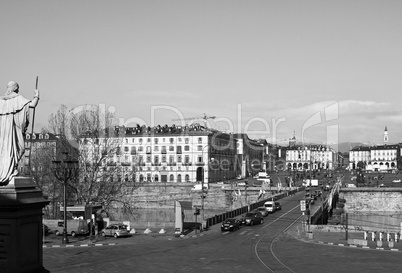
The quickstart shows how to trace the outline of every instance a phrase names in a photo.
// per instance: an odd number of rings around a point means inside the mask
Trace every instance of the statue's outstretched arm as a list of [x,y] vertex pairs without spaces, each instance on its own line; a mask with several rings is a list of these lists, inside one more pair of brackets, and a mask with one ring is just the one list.
[[35,108],[37,105],[39,101],[39,91],[37,88],[35,91],[35,94],[30,104],[31,109],[32,108]]

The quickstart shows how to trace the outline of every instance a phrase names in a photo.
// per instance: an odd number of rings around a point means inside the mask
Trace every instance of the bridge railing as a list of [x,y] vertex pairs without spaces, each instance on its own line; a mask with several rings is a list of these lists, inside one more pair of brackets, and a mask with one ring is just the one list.
[[210,217],[206,219],[205,220],[205,224],[204,228],[207,228],[219,223],[229,218],[233,218],[243,214],[259,207],[263,206],[266,201],[271,201],[271,200],[275,201],[285,197],[291,194],[294,194],[299,191],[304,190],[304,187],[300,187],[289,191],[283,192],[276,194],[271,197],[267,198],[233,210],[225,212],[221,214]]

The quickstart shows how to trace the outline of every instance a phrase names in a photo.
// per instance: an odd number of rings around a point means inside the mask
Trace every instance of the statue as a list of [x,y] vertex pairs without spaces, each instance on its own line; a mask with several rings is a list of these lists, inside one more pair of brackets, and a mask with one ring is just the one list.
[[0,96],[0,186],[6,186],[12,179],[12,178],[18,175],[18,164],[22,157],[25,151],[25,134],[29,124],[29,108],[34,108],[37,106],[39,99],[39,91],[35,88],[35,94],[32,100],[29,100],[23,97],[19,92],[19,86],[17,82],[10,81],[7,85],[7,91],[4,96]]

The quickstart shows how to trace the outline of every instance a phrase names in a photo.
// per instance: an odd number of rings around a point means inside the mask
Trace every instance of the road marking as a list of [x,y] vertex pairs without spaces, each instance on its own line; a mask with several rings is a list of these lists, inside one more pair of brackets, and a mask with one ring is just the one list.
[[[291,272],[296,273],[292,270],[281,261],[275,254],[273,250],[273,244],[281,233],[278,233],[272,241],[270,245],[270,251],[273,256],[280,264]],[[263,265],[269,270],[274,273],[275,271],[262,261],[262,260],[258,254],[257,248],[262,239],[266,236],[267,232],[259,239],[255,245],[254,250],[255,254],[257,258],[260,262]],[[259,230],[261,230],[269,226],[288,214],[299,207],[300,205],[299,203],[297,206],[282,215],[270,223],[266,225]],[[295,219],[292,223],[285,228],[282,232],[286,232],[293,224],[301,218],[301,214],[299,217]]]

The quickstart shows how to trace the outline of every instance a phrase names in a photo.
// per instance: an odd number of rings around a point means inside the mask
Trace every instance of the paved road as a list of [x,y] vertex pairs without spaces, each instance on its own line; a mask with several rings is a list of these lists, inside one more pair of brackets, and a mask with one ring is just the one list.
[[402,253],[398,252],[358,249],[316,244],[301,241],[290,236],[283,232],[285,228],[292,224],[301,215],[298,206],[300,196],[289,196],[282,202],[283,210],[267,217],[264,224],[251,227],[246,227],[234,232],[220,232],[219,226],[215,226],[201,236],[184,239],[157,235],[135,235],[131,238],[114,240],[119,244],[115,246],[56,248],[44,248],[44,266],[51,272],[204,272],[309,272],[400,272],[402,267]]

